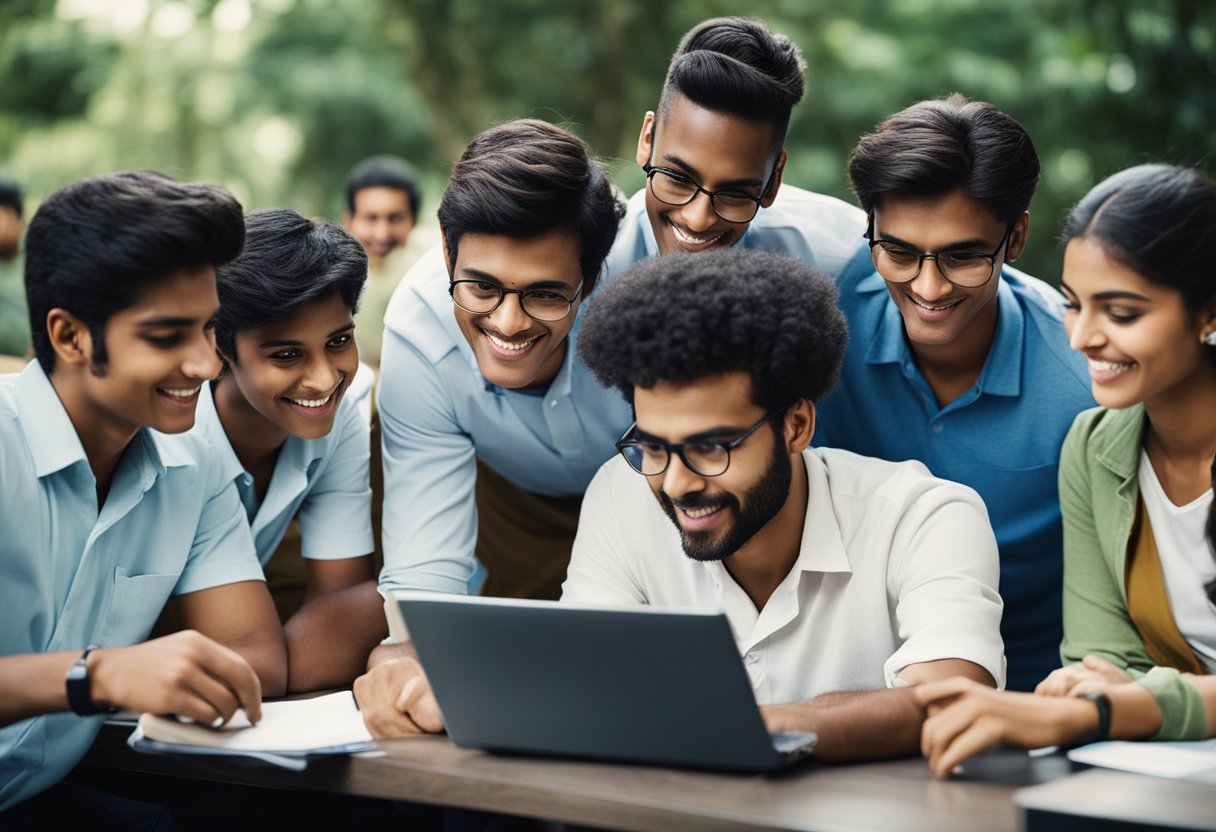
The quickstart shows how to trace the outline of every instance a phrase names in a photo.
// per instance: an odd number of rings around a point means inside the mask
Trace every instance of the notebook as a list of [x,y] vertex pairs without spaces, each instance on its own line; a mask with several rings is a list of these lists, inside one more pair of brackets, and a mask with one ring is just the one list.
[[459,745],[499,752],[597,759],[723,770],[766,771],[778,769],[812,753],[815,734],[768,734],[726,618],[723,613],[642,607],[606,608],[548,602],[399,592],[397,602],[445,719],[449,736]]

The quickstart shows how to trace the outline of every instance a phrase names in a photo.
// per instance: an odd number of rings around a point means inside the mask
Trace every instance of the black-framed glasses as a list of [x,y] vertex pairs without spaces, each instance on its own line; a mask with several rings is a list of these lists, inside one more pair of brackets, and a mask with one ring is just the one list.
[[1014,223],[1008,226],[997,247],[990,254],[966,250],[948,250],[930,253],[916,251],[891,241],[873,239],[874,222],[872,217],[866,233],[874,265],[879,274],[887,281],[893,283],[907,283],[919,276],[925,260],[935,260],[938,271],[946,280],[962,288],[978,288],[989,282],[995,272],[995,260],[1010,238]]
[[522,290],[503,287],[495,283],[474,278],[450,280],[449,293],[456,305],[473,314],[489,314],[498,308],[507,294],[519,295],[520,305],[525,313],[536,320],[554,322],[566,318],[579,298],[583,284],[581,279],[570,298],[552,289],[528,289]]
[[764,425],[773,419],[788,412],[788,405],[765,416],[736,437],[725,441],[703,440],[675,443],[669,443],[654,439],[641,439],[630,437],[636,428],[636,421],[616,443],[616,448],[635,471],[646,476],[656,476],[667,471],[672,454],[677,454],[688,469],[699,476],[714,477],[724,474],[729,468],[731,451],[738,447]]
[[683,173],[667,168],[654,166],[648,163],[643,166],[651,194],[659,201],[672,206],[681,206],[690,203],[698,194],[703,193],[709,197],[712,210],[723,220],[734,223],[748,223],[757,215],[764,194],[768,189],[767,183],[759,197],[739,191],[731,190],[710,191]]

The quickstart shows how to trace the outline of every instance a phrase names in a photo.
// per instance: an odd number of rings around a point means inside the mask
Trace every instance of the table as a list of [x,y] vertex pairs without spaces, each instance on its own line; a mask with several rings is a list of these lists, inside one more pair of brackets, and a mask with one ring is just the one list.
[[1013,796],[1018,789],[1068,776],[1073,768],[1063,757],[1028,758],[1024,753],[1006,750],[991,753],[970,763],[966,778],[936,781],[920,758],[847,765],[823,765],[811,762],[777,775],[736,775],[588,762],[499,756],[457,747],[445,737],[424,737],[383,742],[384,756],[322,759],[300,773],[259,765],[237,765],[221,758],[143,755],[124,746],[129,729],[107,725],[81,766],[284,789],[297,789],[461,807],[613,829],[655,832],[670,830],[791,830],[829,832],[896,829],[941,832],[1019,829],[1020,815]]

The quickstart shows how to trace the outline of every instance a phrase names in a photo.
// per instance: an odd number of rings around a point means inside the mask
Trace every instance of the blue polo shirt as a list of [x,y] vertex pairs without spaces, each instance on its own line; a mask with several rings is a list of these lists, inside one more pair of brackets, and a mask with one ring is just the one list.
[[[77,434],[50,381],[35,360],[19,374],[0,376],[0,524],[4,537],[0,567],[0,656],[79,650],[90,644],[114,648],[144,642],[170,594],[184,594],[234,582],[263,579],[235,490],[223,477],[209,447],[198,436],[166,436],[146,429],[138,432],[121,458],[104,506],[98,511],[95,480]],[[0,728],[0,812],[59,781],[89,749],[104,719],[65,712],[34,717]]]
[[299,515],[302,557],[310,559],[341,559],[371,554],[374,548],[369,477],[370,440],[368,423],[360,411],[359,394],[366,396],[370,388],[356,389],[353,383],[338,406],[331,432],[314,440],[289,436],[281,447],[265,497],[259,501],[253,478],[244,468],[233,449],[216,410],[210,385],[204,385],[199,398],[194,431],[202,434],[215,451],[224,478],[234,483],[252,531],[258,557],[263,566],[270,560],[293,518]]
[[1085,359],[1070,348],[1062,322],[1062,296],[1045,283],[1008,267],[1003,269],[996,299],[999,311],[994,340],[977,382],[951,403],[939,406],[907,343],[902,317],[865,250],[861,250],[840,276],[840,305],[848,320],[850,338],[836,389],[817,405],[818,420],[814,443],[895,461],[920,459],[934,475],[966,484],[979,492],[987,507],[1001,553],[1000,591],[1005,603],[1002,630],[1008,662],[1008,688],[1028,691],[1058,665],[1062,635],[1062,530],[1057,481],[1059,450],[1076,414],[1094,405]]

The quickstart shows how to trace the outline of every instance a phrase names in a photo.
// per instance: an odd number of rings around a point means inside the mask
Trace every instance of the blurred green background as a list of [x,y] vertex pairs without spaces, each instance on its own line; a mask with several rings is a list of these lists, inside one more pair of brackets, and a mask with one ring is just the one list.
[[754,0],[746,4],[697,0],[2,0],[0,4],[0,171],[20,180],[27,192],[27,220],[42,197],[67,181],[114,168],[145,168],[222,183],[250,209],[281,204],[311,215],[339,216],[344,176],[355,162],[374,153],[393,152],[414,161],[424,176],[424,215],[431,216],[450,165],[470,137],[492,123],[527,115],[565,124],[589,140],[630,194],[643,183],[632,157],[643,112],[655,105],[667,62],[682,33],[704,17],[741,12],[761,17],[801,45],[808,62],[808,92],[790,124],[788,183],[850,199],[842,167],[858,136],[885,116],[917,100],[956,91],[993,102],[1023,122],[1037,143],[1045,171],[1032,211],[1032,236],[1020,267],[1057,282],[1060,256],[1056,238],[1064,212],[1095,180],[1130,164],[1155,160],[1212,167],[1216,142],[1216,2],[1205,0],[883,0]]

